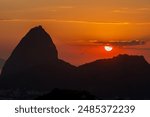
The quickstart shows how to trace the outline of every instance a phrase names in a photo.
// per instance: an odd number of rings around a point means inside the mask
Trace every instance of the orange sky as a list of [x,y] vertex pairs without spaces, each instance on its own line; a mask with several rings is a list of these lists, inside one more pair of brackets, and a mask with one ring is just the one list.
[[[0,0],[0,57],[7,58],[10,54],[13,49],[24,35],[26,34],[29,29],[37,25],[42,25],[51,36],[57,47],[59,51],[59,56],[63,59],[76,65],[91,61],[98,59],[111,57],[117,55],[121,53],[144,55],[146,59],[150,62],[150,45],[149,41],[150,35],[150,0],[86,0],[35,0]],[[119,45],[115,46],[112,52],[106,53],[103,48],[100,44],[94,42],[121,42],[121,43],[133,41],[135,40],[146,42],[141,45],[131,45],[129,44],[125,46]]]

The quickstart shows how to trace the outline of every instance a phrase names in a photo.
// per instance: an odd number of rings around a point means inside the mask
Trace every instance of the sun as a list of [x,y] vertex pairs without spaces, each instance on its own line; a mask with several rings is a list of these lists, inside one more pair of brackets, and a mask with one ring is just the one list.
[[113,49],[113,47],[108,45],[103,47],[105,48],[104,49],[108,52],[112,51]]

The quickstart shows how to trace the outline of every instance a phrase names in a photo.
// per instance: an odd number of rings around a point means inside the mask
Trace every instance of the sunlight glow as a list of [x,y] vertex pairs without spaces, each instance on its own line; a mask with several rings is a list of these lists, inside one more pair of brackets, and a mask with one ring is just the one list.
[[111,46],[104,46],[104,49],[108,52],[112,51],[113,47]]

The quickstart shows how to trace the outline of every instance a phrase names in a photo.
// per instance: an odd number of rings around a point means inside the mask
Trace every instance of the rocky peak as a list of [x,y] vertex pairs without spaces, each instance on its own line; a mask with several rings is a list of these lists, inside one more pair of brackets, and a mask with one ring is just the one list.
[[14,50],[11,55],[6,62],[4,66],[4,68],[2,72],[3,74],[3,71],[7,71],[7,74],[15,73],[23,71],[26,69],[37,66],[42,64],[46,64],[51,62],[58,61],[58,53],[56,48],[50,36],[42,27],[43,26],[39,26],[31,29],[23,38]]

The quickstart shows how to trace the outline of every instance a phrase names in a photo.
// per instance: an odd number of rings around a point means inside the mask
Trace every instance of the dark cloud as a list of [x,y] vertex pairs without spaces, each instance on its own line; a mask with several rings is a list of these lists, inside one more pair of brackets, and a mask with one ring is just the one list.
[[106,41],[108,42],[102,41],[95,41],[94,43],[101,45],[108,45],[121,46],[132,46],[143,45],[147,42],[146,41],[140,40],[133,40],[129,41]]
[[150,51],[150,48],[138,48],[132,47],[128,47],[124,49],[138,50]]
[[1,18],[0,17],[0,21],[6,20]]
[[0,18],[0,21],[12,21],[16,19],[6,19]]

